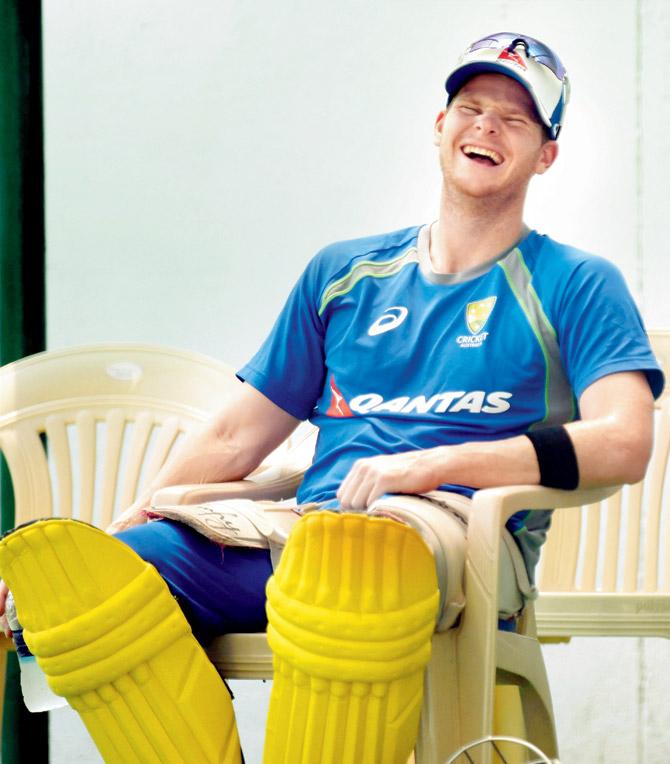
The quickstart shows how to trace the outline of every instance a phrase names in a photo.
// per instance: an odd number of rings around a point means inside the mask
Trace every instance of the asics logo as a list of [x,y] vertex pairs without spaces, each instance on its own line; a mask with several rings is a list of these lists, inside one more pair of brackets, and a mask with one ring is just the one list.
[[375,336],[395,329],[402,324],[408,314],[408,309],[403,306],[394,306],[385,310],[384,314],[373,323],[368,330],[368,335]]

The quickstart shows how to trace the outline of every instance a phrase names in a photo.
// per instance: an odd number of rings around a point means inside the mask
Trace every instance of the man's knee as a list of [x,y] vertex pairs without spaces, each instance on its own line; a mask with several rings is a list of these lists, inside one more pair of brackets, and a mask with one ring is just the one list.
[[[437,625],[437,631],[443,631],[454,625],[465,604],[463,581],[466,547],[467,525],[470,500],[462,496],[454,496],[440,491],[428,496],[395,495],[382,498],[373,503],[368,512],[373,515],[386,516],[408,523],[418,531],[433,553],[440,590],[440,614]],[[510,534],[504,529],[500,550],[498,611],[501,619],[506,620],[518,614],[523,608],[526,600],[533,598],[533,590],[530,584],[521,553]]]
[[395,495],[382,498],[373,503],[367,512],[374,516],[384,516],[404,522],[417,530],[433,554],[440,593],[440,606],[436,626],[437,631],[444,631],[455,624],[465,604],[465,596],[463,588],[463,576],[466,548],[466,535],[467,525],[463,515],[435,500],[424,496],[402,495]]

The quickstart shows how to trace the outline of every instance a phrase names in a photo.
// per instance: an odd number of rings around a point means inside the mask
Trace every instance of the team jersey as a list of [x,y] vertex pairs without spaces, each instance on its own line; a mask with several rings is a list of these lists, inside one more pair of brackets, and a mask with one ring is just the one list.
[[[300,277],[266,342],[238,375],[297,419],[309,419],[320,428],[315,457],[298,492],[298,502],[333,502],[336,491],[353,464],[359,458],[471,441],[496,440],[579,418],[578,401],[584,389],[604,375],[627,370],[643,370],[656,397],[662,390],[664,378],[649,346],[641,318],[618,269],[608,261],[555,242],[548,237],[529,230],[512,249],[475,268],[455,274],[437,274],[431,267],[429,252],[430,226],[418,226],[387,234],[329,245],[317,254]],[[526,512],[516,514],[509,524],[532,571],[549,523],[549,512]],[[446,485],[441,488],[471,494],[471,487]]]

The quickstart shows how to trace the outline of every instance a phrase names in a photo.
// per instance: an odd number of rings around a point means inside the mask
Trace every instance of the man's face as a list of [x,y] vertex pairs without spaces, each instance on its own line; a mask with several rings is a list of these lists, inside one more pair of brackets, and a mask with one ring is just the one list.
[[500,74],[481,74],[469,80],[457,94],[446,111],[440,112],[435,125],[435,143],[439,148],[441,166],[445,182],[450,189],[473,198],[496,196],[516,198],[524,196],[528,184],[533,175],[543,173],[550,167],[557,155],[557,142],[545,140],[544,129],[537,119],[532,100],[524,87],[511,78]]

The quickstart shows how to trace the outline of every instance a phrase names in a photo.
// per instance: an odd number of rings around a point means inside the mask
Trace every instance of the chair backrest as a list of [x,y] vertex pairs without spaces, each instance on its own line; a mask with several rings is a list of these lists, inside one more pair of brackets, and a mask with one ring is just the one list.
[[117,512],[130,505],[145,483],[155,475],[186,431],[207,419],[240,384],[229,366],[200,354],[167,348],[138,345],[104,344],[49,351],[31,356],[0,368],[0,448],[8,464],[14,491],[16,524],[45,516],[75,517],[105,527]]
[[[616,605],[614,601],[615,595],[647,597],[655,597],[654,603],[636,604],[640,613],[652,613],[656,609],[664,622],[655,633],[670,632],[665,611],[670,611],[670,604],[661,603],[662,594],[670,594],[670,520],[668,516],[667,469],[670,450],[670,395],[666,391],[656,403],[655,444],[651,461],[644,480],[632,486],[627,486],[602,503],[556,512],[538,571],[538,582],[541,593],[537,608],[538,630],[541,635],[553,633],[551,625],[543,619],[543,605],[549,605],[552,597],[558,602],[557,593],[573,593],[583,598],[587,595],[602,595],[588,617],[594,620],[592,633],[596,633],[597,610]],[[664,370],[670,370],[670,331],[650,332],[650,341]],[[634,619],[622,611],[623,619],[619,633],[639,633]]]

